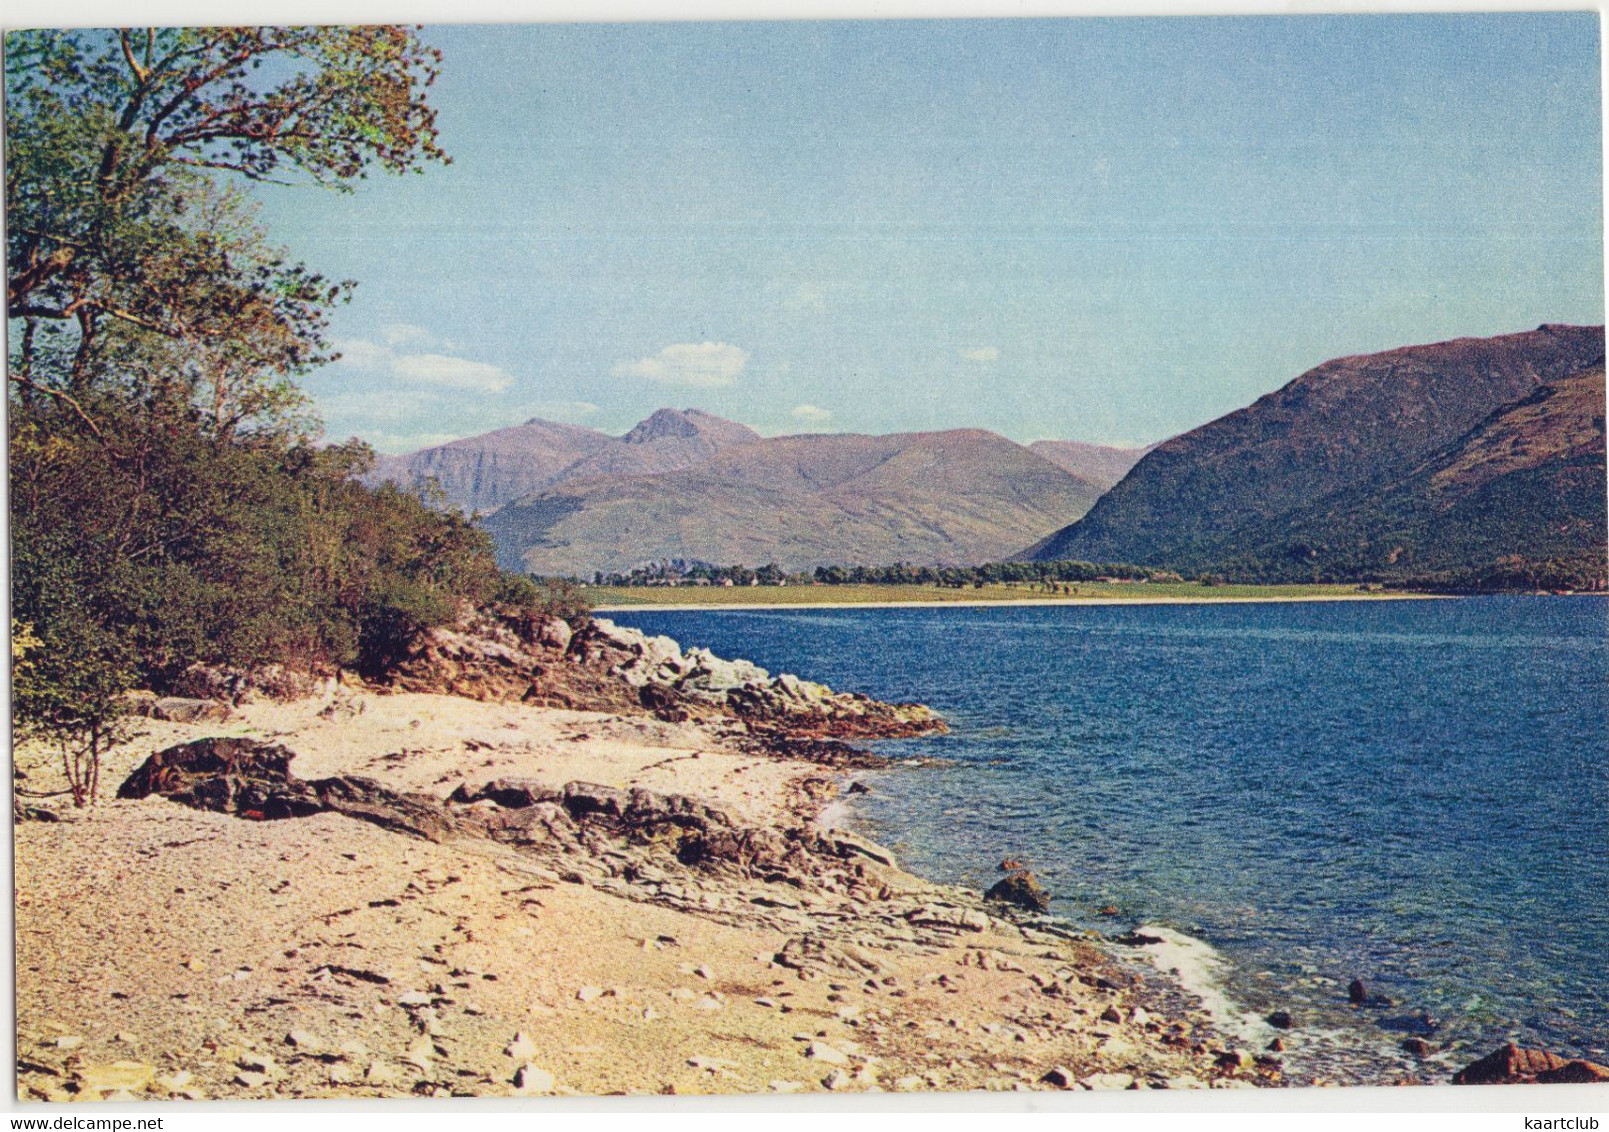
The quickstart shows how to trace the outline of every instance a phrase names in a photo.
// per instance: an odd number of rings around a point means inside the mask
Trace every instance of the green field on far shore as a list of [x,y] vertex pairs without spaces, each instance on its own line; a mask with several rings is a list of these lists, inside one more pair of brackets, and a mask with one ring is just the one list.
[[737,606],[979,603],[1002,602],[1051,602],[1071,604],[1116,600],[1137,601],[1289,600],[1400,596],[1360,590],[1356,585],[1338,584],[1283,585],[1202,585],[1198,583],[1088,583],[1068,583],[1071,593],[1047,593],[1044,587],[1025,583],[943,588],[930,585],[903,584],[873,585],[868,584],[704,587],[687,585],[672,587],[627,587],[587,586],[582,593],[601,610],[646,606],[709,607]]

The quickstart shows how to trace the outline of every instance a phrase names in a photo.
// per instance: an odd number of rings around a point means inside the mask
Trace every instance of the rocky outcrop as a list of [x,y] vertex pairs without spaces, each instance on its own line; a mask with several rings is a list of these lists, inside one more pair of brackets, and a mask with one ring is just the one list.
[[[275,664],[249,669],[238,669],[195,663],[163,682],[164,689],[172,700],[211,701],[227,705],[237,705],[267,701],[285,701],[333,693],[339,682],[334,672],[306,672]],[[171,717],[153,713],[155,718],[163,719]],[[158,700],[158,705],[170,701]]]
[[1469,1085],[1536,1083],[1551,1084],[1609,1082],[1609,1068],[1581,1059],[1567,1059],[1547,1051],[1523,1049],[1511,1042],[1457,1072],[1452,1079],[1455,1085]]
[[[700,647],[684,650],[670,637],[652,636],[597,618],[577,629],[556,618],[482,610],[464,615],[457,624],[421,631],[382,680],[399,691],[452,693],[482,700],[518,700],[540,706],[619,712],[648,711],[664,720],[732,718],[754,730],[780,733],[797,741],[908,736],[945,730],[944,722],[922,705],[881,703],[861,695],[841,693],[790,674],[775,676],[745,660],[726,660]],[[831,754],[847,765],[841,750]]]
[[553,851],[597,858],[616,852],[621,844],[647,850],[644,862],[736,871],[741,875],[815,876],[824,868],[868,862],[891,867],[894,859],[878,847],[837,831],[821,831],[805,826],[782,830],[744,826],[723,812],[688,796],[573,781],[557,789],[532,779],[495,779],[473,788],[463,784],[447,799],[390,790],[373,780],[353,775],[303,781],[289,770],[295,754],[287,748],[246,738],[208,738],[170,747],[149,756],[118,789],[120,799],[138,799],[156,795],[190,807],[264,822],[332,812],[429,841],[481,838],[539,852]]
[[118,798],[139,799],[156,794],[192,808],[230,814],[253,820],[281,820],[331,811],[427,840],[442,841],[471,831],[432,797],[394,792],[369,779],[353,775],[307,781],[298,778],[288,770],[295,753],[283,747],[245,738],[207,738],[161,750],[148,757],[119,788]]
[[838,693],[825,686],[787,673],[772,677],[766,670],[746,660],[725,660],[702,648],[681,649],[671,637],[653,637],[602,619],[593,621],[584,646],[600,659],[612,659],[611,670],[632,687],[665,689],[684,704],[734,716],[754,724],[778,726],[797,738],[868,738],[901,737],[945,730],[945,725],[930,709],[918,704],[886,704],[856,693]]

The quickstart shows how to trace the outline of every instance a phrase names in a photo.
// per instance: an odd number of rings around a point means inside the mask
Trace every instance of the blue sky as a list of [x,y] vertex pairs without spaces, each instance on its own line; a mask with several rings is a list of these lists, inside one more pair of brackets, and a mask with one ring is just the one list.
[[355,194],[263,187],[264,220],[276,237],[317,269],[361,284],[333,327],[346,358],[307,379],[333,439],[354,435],[399,452],[542,415],[619,432],[661,405],[696,406],[772,433],[986,427],[1023,442],[1047,436],[1126,444],[1155,442],[1244,405],[1329,357],[1439,339],[1528,329],[1544,321],[1602,322],[1603,288],[1597,13],[1548,14],[426,27],[446,58],[433,98],[453,165],[406,178],[372,178]]

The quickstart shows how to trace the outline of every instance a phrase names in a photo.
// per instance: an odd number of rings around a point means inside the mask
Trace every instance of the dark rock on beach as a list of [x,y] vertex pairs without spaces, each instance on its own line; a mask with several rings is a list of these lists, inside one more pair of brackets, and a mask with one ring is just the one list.
[[347,775],[305,782],[288,771],[295,752],[250,738],[205,738],[165,749],[149,756],[119,788],[118,798],[139,799],[155,794],[194,808],[259,820],[277,820],[333,811],[395,831],[439,842],[465,831],[460,823],[433,797],[394,792],[367,778]]
[[1277,1010],[1270,1013],[1266,1018],[1269,1025],[1279,1030],[1290,1030],[1294,1024],[1292,1016],[1287,1010]]

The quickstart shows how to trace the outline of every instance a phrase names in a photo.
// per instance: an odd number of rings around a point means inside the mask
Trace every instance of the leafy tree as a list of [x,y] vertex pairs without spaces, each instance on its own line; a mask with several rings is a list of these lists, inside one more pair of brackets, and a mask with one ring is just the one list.
[[[375,166],[397,174],[446,157],[437,144],[433,110],[424,98],[441,58],[407,29],[396,27],[267,28],[23,31],[8,36],[7,98],[8,318],[18,321],[8,376],[26,395],[51,396],[82,412],[82,395],[93,381],[115,378],[209,399],[217,427],[228,433],[246,418],[284,408],[294,399],[283,379],[327,358],[322,339],[325,313],[350,284],[331,283],[267,244],[241,193],[214,180],[221,172],[243,181],[299,180],[344,191]],[[164,352],[148,336],[185,343],[184,353]],[[127,366],[132,339],[140,361]]]
[[257,222],[245,183],[292,180],[342,191],[375,168],[398,174],[444,158],[425,96],[440,59],[407,28],[304,28],[23,31],[8,36],[6,162],[13,608],[29,635],[13,680],[18,731],[57,743],[75,803],[94,801],[100,753],[115,739],[131,685],[161,686],[197,662],[247,668],[276,661],[307,668],[380,665],[407,632],[453,615],[461,601],[486,601],[499,579],[485,535],[397,490],[370,491],[351,479],[370,457],[361,445],[316,450],[296,377],[330,357],[324,335],[328,311],[351,287],[326,280],[272,245]]

